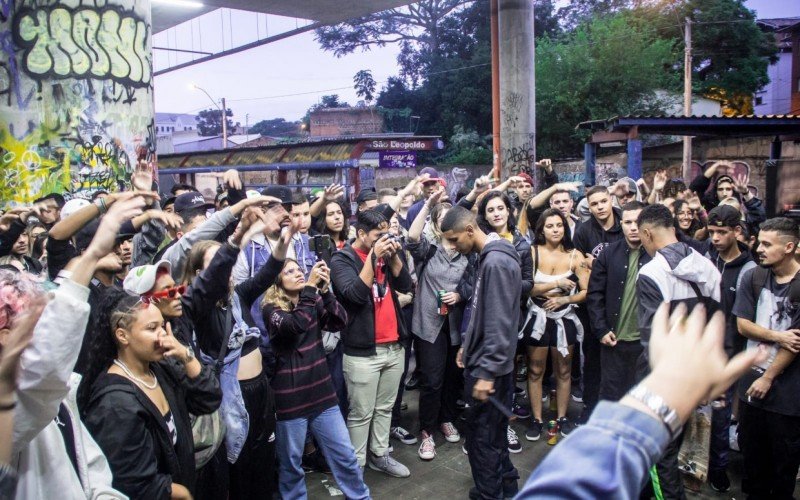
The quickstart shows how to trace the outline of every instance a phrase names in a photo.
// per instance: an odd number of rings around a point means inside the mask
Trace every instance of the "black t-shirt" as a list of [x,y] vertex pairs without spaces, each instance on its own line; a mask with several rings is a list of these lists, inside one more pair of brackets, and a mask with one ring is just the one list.
[[[753,322],[764,328],[777,331],[783,331],[794,328],[800,328],[800,306],[791,303],[789,299],[790,284],[777,284],[774,275],[771,271],[764,286],[758,297],[754,297],[752,284],[755,267],[744,272],[733,309],[733,315]],[[770,350],[769,359],[760,365],[752,368],[743,376],[739,383],[739,397],[745,402],[759,408],[785,415],[800,416],[800,363],[796,358],[774,381],[769,391],[764,399],[747,399],[746,393],[753,381],[761,376],[772,361],[779,348],[778,344],[756,341],[748,338],[747,345],[748,349],[755,348],[760,344],[768,346]]]

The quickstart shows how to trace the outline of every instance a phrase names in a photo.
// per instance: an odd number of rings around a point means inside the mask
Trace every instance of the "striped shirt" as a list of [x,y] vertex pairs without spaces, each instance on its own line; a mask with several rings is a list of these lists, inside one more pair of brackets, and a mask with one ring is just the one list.
[[262,311],[276,357],[276,372],[271,382],[274,394],[278,420],[288,420],[312,416],[339,403],[331,381],[320,330],[337,331],[346,326],[347,318],[345,311],[330,291],[322,297],[318,296],[315,288],[307,285],[301,293],[297,304],[291,312],[284,311],[270,304],[266,305]]

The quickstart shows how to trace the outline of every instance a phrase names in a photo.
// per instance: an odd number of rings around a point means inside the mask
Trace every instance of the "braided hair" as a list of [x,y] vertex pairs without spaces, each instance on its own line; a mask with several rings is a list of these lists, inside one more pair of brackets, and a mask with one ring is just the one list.
[[107,370],[117,356],[118,348],[115,338],[115,332],[117,328],[129,328],[135,320],[137,312],[144,307],[139,297],[130,295],[122,290],[114,288],[108,288],[93,315],[93,320],[86,334],[90,337],[88,347],[88,356],[84,374],[77,392],[77,400],[80,412],[84,417],[90,398],[92,385],[101,374]]

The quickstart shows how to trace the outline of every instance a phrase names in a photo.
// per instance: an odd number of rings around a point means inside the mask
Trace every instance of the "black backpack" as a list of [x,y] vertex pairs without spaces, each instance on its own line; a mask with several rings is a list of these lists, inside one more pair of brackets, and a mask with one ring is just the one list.
[[[757,306],[759,296],[761,291],[765,286],[771,271],[767,268],[760,266],[756,266],[752,275],[751,288]],[[792,279],[790,283],[789,298],[790,303],[795,307],[800,306],[800,272],[798,272]]]

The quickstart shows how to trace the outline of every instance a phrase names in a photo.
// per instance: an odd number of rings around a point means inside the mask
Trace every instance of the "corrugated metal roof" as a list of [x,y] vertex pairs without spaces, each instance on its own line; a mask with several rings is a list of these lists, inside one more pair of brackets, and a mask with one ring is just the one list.
[[614,117],[606,120],[596,120],[579,123],[577,128],[595,131],[604,130],[611,132],[627,132],[636,127],[639,134],[654,134],[723,137],[763,136],[784,135],[800,135],[800,116],[794,115],[743,115],[730,117],[708,116],[692,116],[688,117],[678,116],[631,115]]

